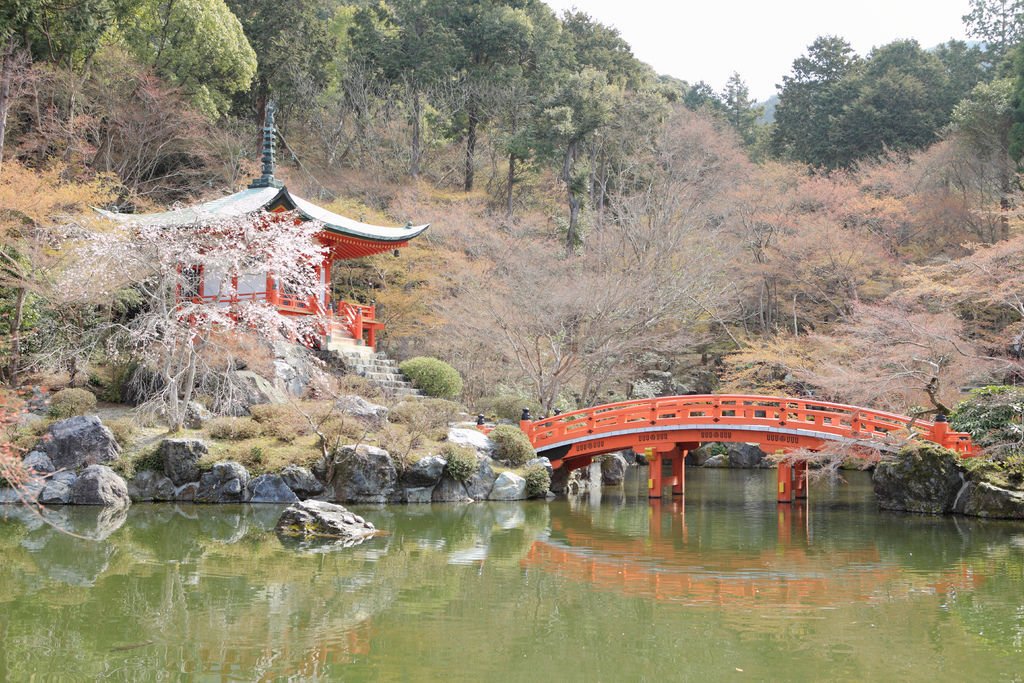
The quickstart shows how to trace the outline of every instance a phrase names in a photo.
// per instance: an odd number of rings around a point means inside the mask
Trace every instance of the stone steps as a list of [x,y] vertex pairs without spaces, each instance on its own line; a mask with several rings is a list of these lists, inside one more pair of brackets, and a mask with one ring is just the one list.
[[367,347],[340,345],[332,343],[323,354],[329,364],[341,367],[347,372],[362,376],[382,389],[386,395],[393,397],[423,396],[399,370],[398,363],[382,352],[375,352]]

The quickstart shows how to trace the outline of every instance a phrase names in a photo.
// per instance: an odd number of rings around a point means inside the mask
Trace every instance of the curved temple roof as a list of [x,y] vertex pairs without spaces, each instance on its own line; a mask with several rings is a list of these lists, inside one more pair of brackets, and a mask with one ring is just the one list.
[[327,231],[338,235],[379,242],[404,242],[416,237],[428,228],[429,224],[402,228],[379,226],[359,222],[334,213],[290,193],[286,187],[260,187],[246,189],[218,199],[196,205],[168,211],[146,214],[128,214],[98,210],[105,217],[123,223],[142,222],[152,225],[200,226],[204,223],[243,216],[261,210],[273,210],[280,206],[288,210],[294,210],[304,218],[322,223]]

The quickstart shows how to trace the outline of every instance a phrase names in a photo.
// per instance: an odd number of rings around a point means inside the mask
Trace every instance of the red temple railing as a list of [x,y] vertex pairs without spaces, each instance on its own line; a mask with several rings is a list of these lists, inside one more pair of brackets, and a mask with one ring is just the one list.
[[345,329],[357,340],[364,340],[368,346],[375,348],[376,333],[384,329],[384,323],[376,319],[376,309],[374,305],[366,305],[341,301],[337,306],[337,315]]
[[199,304],[229,304],[244,301],[266,301],[285,314],[311,315],[324,313],[327,317],[327,330],[332,333],[336,330],[343,331],[356,340],[362,340],[369,346],[375,349],[377,333],[384,329],[384,323],[376,319],[376,306],[345,302],[339,302],[335,310],[321,307],[317,298],[312,296],[295,296],[279,290],[272,289],[268,291],[236,292],[229,295],[202,295],[190,297],[191,302]]

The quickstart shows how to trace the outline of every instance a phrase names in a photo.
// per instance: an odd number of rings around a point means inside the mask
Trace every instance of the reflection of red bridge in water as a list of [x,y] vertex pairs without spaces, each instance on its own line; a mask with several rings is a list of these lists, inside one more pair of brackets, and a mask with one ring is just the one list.
[[[806,545],[806,539],[790,540],[794,525],[801,528],[806,521],[804,505],[782,506],[779,510],[779,536],[777,545],[759,551],[718,553],[687,547],[685,517],[680,513],[684,506],[673,502],[673,515],[662,517],[659,504],[652,513],[649,537],[609,536],[565,527],[554,520],[552,531],[566,542],[536,540],[520,564],[524,568],[534,568],[574,581],[586,583],[598,589],[687,605],[723,605],[746,608],[786,609],[847,603],[885,602],[897,595],[963,593],[980,585],[985,579],[963,563],[929,576],[904,571],[898,566],[883,560],[876,546],[815,552]],[[669,518],[682,525],[682,538],[674,527],[665,539],[662,521]]]
[[[706,442],[740,442],[757,444],[767,452],[790,451],[801,448],[815,450],[830,442],[864,445],[884,450],[893,447],[896,439],[918,438],[931,441],[969,457],[977,452],[968,434],[952,432],[943,417],[932,422],[880,411],[814,400],[752,395],[692,395],[628,401],[583,409],[535,421],[526,419],[519,423],[539,455],[548,457],[556,471],[565,476],[569,471],[589,465],[597,455],[628,449],[647,454],[650,459],[650,497],[661,497],[662,484],[672,483],[674,494],[682,494],[684,485],[683,461],[687,452]],[[806,496],[806,461],[779,466],[780,503]]]

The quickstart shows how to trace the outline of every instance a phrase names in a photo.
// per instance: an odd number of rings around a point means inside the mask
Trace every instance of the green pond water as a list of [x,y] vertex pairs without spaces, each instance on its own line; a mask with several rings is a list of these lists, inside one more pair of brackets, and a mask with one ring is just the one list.
[[641,491],[646,472],[633,470],[625,488],[574,501],[355,508],[388,533],[353,548],[323,552],[298,551],[282,545],[272,530],[281,507],[134,505],[124,514],[77,507],[51,511],[55,519],[89,540],[57,532],[23,510],[0,511],[0,680],[134,680],[634,681],[697,680],[1020,681],[1024,676],[1024,523],[879,513],[866,474],[849,473],[847,483],[812,485],[809,504],[780,507],[773,501],[774,471],[687,470],[686,499],[650,504]]

